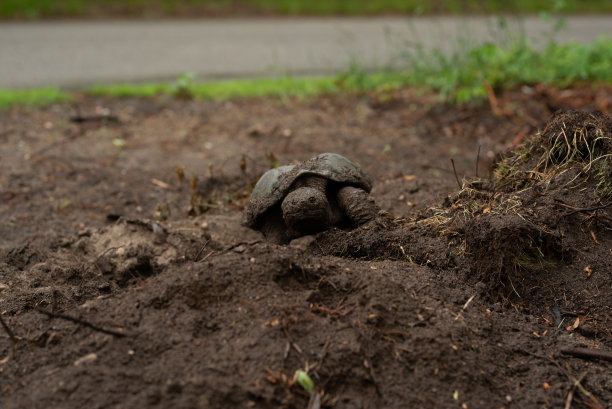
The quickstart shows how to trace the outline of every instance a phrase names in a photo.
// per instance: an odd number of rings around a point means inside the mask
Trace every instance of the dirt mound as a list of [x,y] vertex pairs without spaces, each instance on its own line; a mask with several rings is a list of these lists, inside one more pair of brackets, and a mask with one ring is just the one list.
[[[389,226],[369,225],[351,232],[332,230],[320,235],[311,246],[313,252],[374,260],[388,259],[403,260],[440,270],[457,269],[463,271],[467,282],[486,283],[486,298],[500,299],[539,314],[550,314],[564,304],[565,310],[580,311],[583,323],[579,330],[602,339],[610,339],[612,322],[609,312],[609,301],[612,297],[608,282],[612,264],[610,260],[612,217],[612,205],[608,192],[612,185],[609,162],[612,157],[612,119],[604,114],[570,111],[555,114],[541,132],[506,154],[496,166],[492,181],[464,180],[463,189],[447,198],[442,206],[435,206],[408,220],[397,220]],[[555,314],[554,320],[559,324],[564,319]]]
[[585,313],[597,336],[609,338],[612,322],[607,305],[612,297],[612,293],[607,283],[609,279],[612,217],[610,158],[612,158],[612,119],[605,114],[570,111],[555,114],[544,130],[511,152],[497,165],[493,182],[487,190],[457,195],[452,201],[450,213],[456,218],[458,212],[469,215],[454,227],[464,233],[466,255],[473,260],[477,277],[487,282],[505,299],[522,299],[533,310],[545,311],[562,304],[577,310],[589,307]]

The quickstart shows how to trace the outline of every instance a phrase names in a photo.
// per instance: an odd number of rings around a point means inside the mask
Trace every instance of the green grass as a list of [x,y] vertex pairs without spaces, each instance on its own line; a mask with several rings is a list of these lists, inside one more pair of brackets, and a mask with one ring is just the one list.
[[42,18],[123,16],[138,17],[189,16],[207,14],[223,14],[227,15],[259,12],[292,15],[356,15],[394,13],[409,14],[467,13],[536,13],[554,8],[569,12],[597,13],[612,12],[612,2],[599,0],[499,0],[434,0],[425,2],[418,0],[1,0],[0,5],[0,18],[9,19],[38,19]]
[[[295,78],[291,77],[245,80],[230,80],[214,82],[191,82],[183,83],[180,77],[174,84],[145,84],[99,85],[91,89],[91,94],[118,97],[150,97],[160,94],[166,94],[176,96],[185,96],[203,99],[224,100],[237,97],[275,96],[286,97],[303,97],[328,93],[347,92],[359,92],[384,89],[390,87],[398,88],[405,83],[406,73],[384,72],[370,74],[354,69],[336,76],[320,77],[303,77]],[[178,87],[177,83],[182,83]]]
[[55,88],[38,88],[40,89],[24,90],[0,90],[0,109],[16,105],[37,107],[38,106],[43,106],[66,101],[70,99],[69,95]]
[[[293,78],[289,77],[251,80],[230,80],[206,83],[194,81],[194,75],[185,73],[172,83],[145,84],[101,85],[88,90],[91,94],[118,97],[151,97],[162,94],[178,97],[221,100],[238,97],[272,96],[289,97],[302,97],[328,93],[346,92],[353,93],[376,91],[386,91],[408,86],[422,87],[439,93],[443,100],[453,103],[477,103],[487,97],[486,87],[490,86],[496,91],[515,88],[522,85],[543,83],[563,87],[582,82],[601,82],[612,83],[612,39],[603,37],[593,43],[585,45],[575,43],[562,44],[551,43],[542,50],[537,50],[524,40],[516,41],[506,46],[487,44],[476,48],[466,54],[445,55],[439,52],[428,52],[418,49],[407,54],[411,59],[407,69],[401,72],[386,71],[368,73],[355,66],[336,76],[328,77]],[[15,105],[39,106],[68,99],[68,95],[56,89],[47,88],[27,91],[0,91],[0,108]]]

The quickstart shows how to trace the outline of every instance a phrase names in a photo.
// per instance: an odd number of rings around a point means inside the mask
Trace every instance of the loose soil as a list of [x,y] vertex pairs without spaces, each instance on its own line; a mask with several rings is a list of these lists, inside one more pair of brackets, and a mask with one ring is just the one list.
[[[292,378],[298,368],[309,372],[322,408],[389,407],[474,408],[609,407],[612,397],[610,361],[564,355],[560,349],[578,347],[608,351],[612,348],[611,225],[612,207],[601,182],[612,179],[608,166],[588,166],[588,153],[562,164],[548,156],[547,137],[587,130],[597,138],[585,140],[608,157],[611,119],[591,112],[610,114],[612,87],[583,86],[564,90],[533,86],[500,95],[492,107],[450,107],[436,102],[436,97],[405,90],[379,95],[325,96],[307,100],[255,99],[209,102],[161,98],[144,100],[79,97],[72,103],[41,109],[15,108],[0,112],[0,314],[6,326],[0,329],[0,408],[306,408],[310,397]],[[267,243],[261,234],[239,224],[254,182],[271,166],[307,159],[323,152],[336,152],[357,162],[374,182],[372,198],[390,214],[353,230],[333,229],[280,246]],[[575,111],[551,117],[558,109]]]

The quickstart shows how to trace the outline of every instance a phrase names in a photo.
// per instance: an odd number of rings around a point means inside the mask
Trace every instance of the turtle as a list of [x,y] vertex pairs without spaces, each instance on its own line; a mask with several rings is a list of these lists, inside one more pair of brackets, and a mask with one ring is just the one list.
[[323,153],[306,161],[293,165],[281,166],[270,170],[263,174],[253,189],[250,200],[245,209],[243,217],[243,224],[255,230],[261,231],[268,241],[278,244],[285,244],[294,238],[323,231],[333,226],[345,227],[357,227],[376,218],[380,210],[369,194],[372,187],[371,182],[362,171],[360,167],[339,154],[331,153]]

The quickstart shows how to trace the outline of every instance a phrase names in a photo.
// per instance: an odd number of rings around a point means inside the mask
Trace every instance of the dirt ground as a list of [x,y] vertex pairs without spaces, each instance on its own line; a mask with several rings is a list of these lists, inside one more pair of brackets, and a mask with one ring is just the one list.
[[[16,108],[0,112],[0,253],[0,408],[307,408],[310,395],[292,380],[297,369],[308,371],[321,407],[328,408],[603,408],[612,406],[612,375],[610,360],[572,356],[572,348],[587,348],[589,352],[612,350],[612,208],[603,181],[612,181],[607,153],[612,153],[610,118],[589,113],[612,110],[612,87],[587,85],[564,90],[533,86],[506,93],[482,107],[450,107],[436,102],[436,97],[409,90],[358,96],[325,96],[306,100],[260,99],[207,102],[160,98],[150,100],[79,97],[72,103],[41,109]],[[272,166],[307,159],[323,152],[337,152],[358,163],[374,182],[372,197],[389,215],[353,230],[334,229],[281,246],[267,243],[261,234],[240,225],[241,215],[257,177]],[[587,140],[588,152],[562,164],[545,137],[571,133],[578,129],[598,136]],[[558,110],[581,109],[561,117],[547,127],[552,114]],[[590,166],[595,148],[605,154]]]

